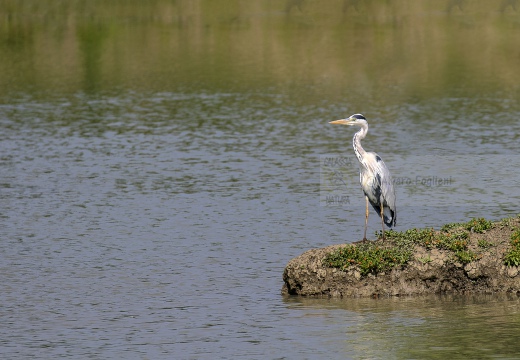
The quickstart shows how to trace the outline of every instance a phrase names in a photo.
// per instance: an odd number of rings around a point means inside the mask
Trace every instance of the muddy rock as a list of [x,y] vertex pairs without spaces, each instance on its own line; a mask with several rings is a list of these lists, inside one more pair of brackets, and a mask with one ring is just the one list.
[[[412,259],[405,264],[382,273],[362,275],[356,265],[343,270],[326,266],[323,262],[325,256],[343,245],[333,245],[323,248],[309,250],[288,262],[283,274],[284,283],[282,293],[288,295],[341,297],[364,297],[418,295],[438,293],[494,293],[511,292],[520,293],[520,276],[518,267],[504,266],[504,255],[511,248],[510,237],[513,230],[513,226],[496,226],[482,234],[470,234],[470,247],[479,251],[478,259],[465,264],[458,262],[450,251],[435,248],[429,249],[416,245]],[[478,248],[478,240],[484,240],[491,245],[485,250]]]

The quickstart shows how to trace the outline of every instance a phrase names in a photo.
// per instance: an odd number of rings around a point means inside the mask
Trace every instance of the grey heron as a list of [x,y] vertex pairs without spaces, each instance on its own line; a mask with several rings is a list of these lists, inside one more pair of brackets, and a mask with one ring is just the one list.
[[368,131],[368,123],[362,114],[354,114],[347,118],[328,122],[331,124],[338,124],[354,126],[359,126],[361,129],[353,135],[353,146],[355,154],[359,161],[360,165],[360,183],[366,199],[365,225],[363,241],[366,241],[366,235],[369,212],[368,204],[370,203],[381,218],[382,232],[382,236],[384,240],[384,227],[385,223],[390,228],[396,225],[396,198],[392,178],[390,172],[380,156],[373,152],[366,152],[361,145],[361,140],[364,139]]

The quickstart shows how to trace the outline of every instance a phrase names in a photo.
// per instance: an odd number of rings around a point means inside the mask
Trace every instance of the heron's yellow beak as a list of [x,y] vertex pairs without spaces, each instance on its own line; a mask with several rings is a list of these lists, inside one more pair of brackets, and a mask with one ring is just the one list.
[[342,119],[338,120],[328,122],[331,124],[348,124],[349,122],[349,120],[347,119]]

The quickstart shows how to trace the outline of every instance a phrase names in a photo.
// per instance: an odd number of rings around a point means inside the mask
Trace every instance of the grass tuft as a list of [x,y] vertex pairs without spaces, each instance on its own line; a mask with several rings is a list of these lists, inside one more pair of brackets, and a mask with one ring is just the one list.
[[510,243],[512,247],[512,248],[504,257],[504,264],[508,266],[520,266],[520,228],[517,228],[512,234]]
[[477,254],[476,254],[470,250],[459,250],[455,252],[455,254],[456,258],[461,262],[465,264],[468,263],[469,263],[477,259],[479,259],[478,258]]
[[484,239],[479,239],[477,245],[481,248],[485,250],[486,249],[488,249],[493,246],[493,244]]

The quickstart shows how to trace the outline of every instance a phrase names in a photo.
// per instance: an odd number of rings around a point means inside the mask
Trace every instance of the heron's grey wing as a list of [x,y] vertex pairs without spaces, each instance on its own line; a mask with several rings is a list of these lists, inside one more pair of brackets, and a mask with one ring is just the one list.
[[392,177],[388,169],[383,162],[382,170],[383,174],[382,179],[382,191],[383,197],[388,206],[391,210],[395,212],[396,208],[396,197]]
[[374,175],[377,182],[380,187],[382,196],[385,203],[391,210],[395,212],[396,206],[395,207],[396,199],[392,177],[386,165],[378,154],[372,153],[373,156],[370,156],[370,159],[366,163],[369,169]]

